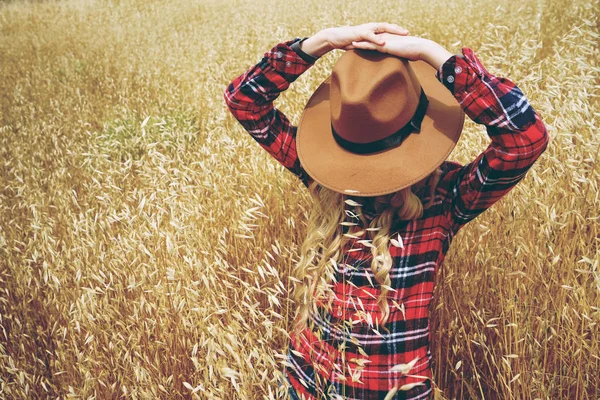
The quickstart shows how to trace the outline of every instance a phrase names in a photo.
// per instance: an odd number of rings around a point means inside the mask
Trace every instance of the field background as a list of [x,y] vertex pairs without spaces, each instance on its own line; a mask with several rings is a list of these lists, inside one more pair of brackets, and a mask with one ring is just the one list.
[[[293,310],[291,269],[304,233],[309,197],[293,177],[258,147],[226,110],[222,96],[228,82],[254,64],[277,42],[310,35],[329,26],[377,21],[399,22],[414,34],[434,39],[456,53],[463,46],[472,47],[490,72],[510,78],[520,86],[547,125],[552,140],[546,152],[519,185],[507,197],[461,231],[455,239],[437,283],[432,322],[435,384],[438,398],[565,399],[600,399],[600,218],[599,3],[591,0],[460,1],[265,1],[122,1],[76,1],[2,2],[0,14],[0,398],[148,398],[255,399],[278,398],[277,384]],[[323,58],[276,101],[279,107],[295,122],[308,98],[341,53],[336,51]],[[451,160],[469,162],[489,143],[484,128],[469,121]]]

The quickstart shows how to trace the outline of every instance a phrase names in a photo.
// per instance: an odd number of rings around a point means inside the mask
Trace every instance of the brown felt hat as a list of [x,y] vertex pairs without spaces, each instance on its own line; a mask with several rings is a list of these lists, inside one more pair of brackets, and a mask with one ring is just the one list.
[[427,176],[446,160],[458,141],[463,127],[464,113],[452,93],[437,80],[435,69],[424,61],[411,61],[375,51],[361,50],[351,50],[344,53],[337,61],[330,76],[319,86],[306,105],[297,132],[297,149],[301,164],[309,175],[321,185],[335,191],[358,196],[376,196],[395,192],[418,182]]

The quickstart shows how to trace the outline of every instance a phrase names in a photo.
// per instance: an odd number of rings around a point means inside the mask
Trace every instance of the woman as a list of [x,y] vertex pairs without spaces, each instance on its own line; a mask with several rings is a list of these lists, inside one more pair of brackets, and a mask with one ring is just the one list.
[[[290,398],[425,399],[432,394],[429,312],[435,277],[456,232],[512,189],[548,146],[548,135],[543,123],[518,87],[509,80],[490,75],[469,47],[456,56],[431,40],[410,36],[406,29],[390,23],[372,23],[356,26],[325,29],[310,37],[277,44],[262,60],[229,84],[224,96],[231,112],[255,140],[308,187],[315,200],[296,272],[302,283],[295,291],[298,308],[286,369]],[[273,100],[324,54],[334,49],[347,50],[336,63],[329,78],[323,82],[308,102],[298,128],[273,106]],[[492,143],[468,165],[445,161],[460,137],[465,112],[474,122],[485,125]]]

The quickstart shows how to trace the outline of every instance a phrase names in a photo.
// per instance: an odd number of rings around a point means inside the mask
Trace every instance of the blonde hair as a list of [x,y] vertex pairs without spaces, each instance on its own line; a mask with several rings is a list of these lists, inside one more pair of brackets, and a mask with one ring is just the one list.
[[[393,262],[389,249],[390,239],[390,229],[396,220],[414,220],[422,217],[424,208],[422,203],[409,187],[388,195],[368,198],[361,198],[355,201],[343,194],[327,189],[314,182],[309,188],[315,203],[309,215],[307,236],[300,249],[300,256],[295,268],[295,274],[300,283],[295,290],[295,299],[298,306],[294,329],[299,332],[306,327],[311,308],[316,313],[316,299],[328,299],[330,307],[332,299],[331,284],[335,277],[334,269],[337,264],[343,264],[344,247],[349,240],[362,240],[371,250],[372,258],[370,267],[380,288],[380,293],[377,302],[383,317],[379,324],[385,325],[389,316],[389,306],[387,300],[387,295],[391,287],[390,272]],[[430,200],[427,207],[432,204],[436,187],[441,175],[439,167],[432,175],[433,179],[430,185]],[[361,210],[360,202],[371,205],[375,212],[375,216],[369,224]],[[359,226],[360,230],[350,235],[345,232],[347,226]]]

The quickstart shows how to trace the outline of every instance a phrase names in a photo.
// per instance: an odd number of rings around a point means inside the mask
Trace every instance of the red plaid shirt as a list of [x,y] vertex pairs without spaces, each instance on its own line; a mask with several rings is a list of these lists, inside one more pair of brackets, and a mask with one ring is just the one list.
[[[431,394],[431,376],[429,342],[429,306],[432,298],[436,273],[441,265],[452,241],[459,229],[495,203],[516,185],[546,148],[549,140],[545,126],[520,89],[510,80],[492,75],[484,67],[470,48],[462,48],[462,55],[453,55],[436,71],[436,78],[450,90],[470,118],[477,123],[485,125],[492,143],[474,160],[465,166],[452,162],[441,164],[442,176],[435,192],[433,203],[419,220],[397,222],[392,228],[395,237],[400,236],[403,246],[389,246],[394,264],[389,274],[395,291],[388,292],[390,315],[387,330],[372,324],[381,317],[376,301],[380,290],[370,269],[370,249],[353,242],[348,246],[361,251],[348,252],[336,270],[335,297],[332,309],[319,308],[319,313],[311,314],[310,326],[298,335],[292,335],[286,369],[292,398],[320,398],[383,399],[392,388],[415,382],[425,382],[409,390],[401,390],[392,398],[423,399]],[[313,64],[289,47],[300,39],[278,44],[266,53],[261,61],[233,81],[225,91],[225,100],[230,110],[252,137],[279,162],[309,186],[311,179],[302,168],[296,152],[295,137],[297,129],[273,104],[273,100]],[[418,359],[407,375],[390,370],[395,365],[408,363],[414,359]],[[425,204],[431,199],[427,189],[416,193]]]

